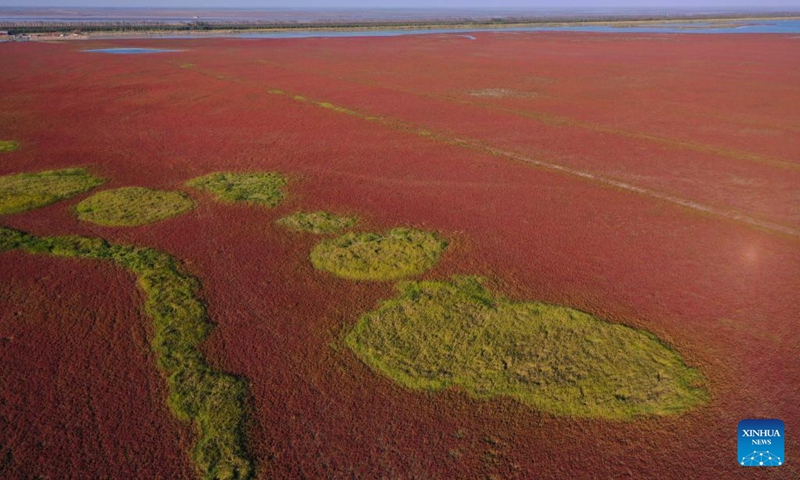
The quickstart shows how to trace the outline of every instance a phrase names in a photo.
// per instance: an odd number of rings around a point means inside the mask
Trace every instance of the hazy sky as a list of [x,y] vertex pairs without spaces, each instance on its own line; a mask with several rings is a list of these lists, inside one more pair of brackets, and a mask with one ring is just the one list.
[[120,7],[203,8],[220,7],[257,8],[304,7],[317,8],[393,8],[400,7],[423,8],[502,8],[507,7],[530,8],[560,8],[587,7],[603,8],[624,7],[644,8],[651,7],[696,7],[729,8],[778,6],[800,8],[800,0],[385,0],[381,1],[355,0],[171,0],[0,0],[0,7],[14,6],[19,7],[73,7],[77,6],[94,7]]

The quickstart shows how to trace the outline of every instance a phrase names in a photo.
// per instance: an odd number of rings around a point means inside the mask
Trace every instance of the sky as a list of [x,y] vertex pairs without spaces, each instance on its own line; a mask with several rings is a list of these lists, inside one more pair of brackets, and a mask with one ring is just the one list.
[[316,8],[324,9],[337,8],[493,8],[526,8],[531,9],[544,8],[686,8],[690,7],[717,8],[735,8],[784,7],[800,9],[800,0],[381,0],[224,0],[26,0],[0,0],[0,7],[138,7],[189,8],[193,9],[208,8]]

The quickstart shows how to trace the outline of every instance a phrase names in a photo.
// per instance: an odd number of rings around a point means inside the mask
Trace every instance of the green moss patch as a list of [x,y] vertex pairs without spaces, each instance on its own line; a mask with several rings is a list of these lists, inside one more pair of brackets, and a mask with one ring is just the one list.
[[9,152],[17,150],[19,147],[19,143],[15,141],[5,140],[0,140],[0,152]]
[[197,427],[198,437],[193,450],[193,458],[201,477],[207,479],[245,479],[253,476],[254,468],[247,450],[246,431],[248,420],[248,388],[244,380],[215,369],[206,361],[199,347],[212,330],[204,305],[199,298],[200,284],[172,256],[153,249],[109,244],[102,239],[72,236],[56,237],[39,237],[0,226],[0,251],[19,249],[30,253],[111,261],[137,275],[139,286],[145,294],[145,312],[153,319],[154,333],[152,344],[158,366],[167,379],[169,390],[168,402],[174,414],[182,420],[191,422]]
[[311,252],[311,262],[318,269],[330,272],[341,277],[354,280],[391,280],[416,275],[426,271],[435,265],[447,244],[434,233],[408,228],[395,228],[385,234],[352,232],[333,239],[323,240]]
[[319,211],[311,213],[298,212],[280,219],[275,222],[291,230],[319,234],[326,234],[337,233],[343,230],[353,227],[357,222],[357,217],[339,216],[323,211]]
[[92,176],[83,168],[72,168],[60,170],[15,174],[0,177],[0,215],[21,212],[45,206],[87,191],[104,182],[100,179]]
[[137,226],[155,222],[179,215],[194,208],[194,203],[188,195],[179,191],[166,191],[156,190],[140,187],[124,187],[100,192],[80,202],[76,207],[76,211],[80,219],[101,225],[110,226]]
[[571,308],[535,302],[512,302],[487,291],[475,277],[455,277],[452,282],[405,282],[398,285],[399,295],[362,317],[345,339],[347,345],[370,367],[411,389],[433,391],[458,386],[477,398],[509,396],[540,410],[563,416],[627,419],[638,416],[676,414],[707,401],[708,395],[700,371],[686,366],[680,355],[651,334],[622,325],[610,323]]
[[287,183],[286,177],[276,172],[246,173],[217,172],[188,181],[187,186],[212,193],[218,200],[228,202],[246,202],[274,207],[280,203],[285,197],[284,189]]

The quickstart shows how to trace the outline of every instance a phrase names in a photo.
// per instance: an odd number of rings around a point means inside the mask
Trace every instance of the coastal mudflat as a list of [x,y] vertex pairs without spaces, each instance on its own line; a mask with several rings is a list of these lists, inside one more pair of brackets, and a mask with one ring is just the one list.
[[[800,288],[800,110],[800,41],[792,35],[713,35],[496,32],[463,35],[437,34],[388,38],[129,40],[2,44],[0,139],[15,145],[1,154],[0,175],[83,167],[106,183],[92,191],[38,209],[0,216],[0,225],[39,236],[79,235],[165,251],[202,285],[197,294],[215,328],[199,349],[210,367],[245,380],[250,416],[243,436],[259,477],[468,478],[595,477],[728,478],[738,472],[734,431],[741,418],[776,417],[791,425],[800,421],[798,342],[795,299]],[[358,320],[398,294],[395,281],[350,280],[316,268],[308,258],[321,238],[274,223],[296,212],[323,211],[359,220],[346,225],[359,232],[389,232],[400,226],[434,233],[447,247],[413,280],[443,282],[458,275],[478,275],[499,298],[560,305],[650,334],[703,376],[707,399],[683,411],[621,419],[570,417],[536,409],[509,396],[475,397],[467,387],[422,391],[407,388],[363,361],[344,342]],[[12,250],[0,254],[0,375],[7,383],[0,396],[0,477],[135,475],[178,478],[193,475],[192,452],[197,432],[170,411],[167,386],[151,350],[153,328],[133,275],[102,261],[35,256]],[[194,203],[190,211],[147,225],[115,227],[80,220],[74,207],[97,191],[127,187],[184,192]],[[271,205],[218,201],[186,183],[214,172],[280,172],[284,194]],[[106,48],[168,49],[157,54],[107,55],[85,51]],[[779,468],[788,476],[800,475],[789,462]],[[798,454],[797,443],[789,440],[786,456]]]

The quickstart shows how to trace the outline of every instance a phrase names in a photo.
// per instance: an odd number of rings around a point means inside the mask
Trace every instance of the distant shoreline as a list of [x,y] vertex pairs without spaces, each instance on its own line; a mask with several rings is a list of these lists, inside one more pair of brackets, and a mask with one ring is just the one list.
[[217,36],[266,33],[369,32],[388,30],[400,31],[449,29],[456,30],[499,30],[513,28],[590,27],[651,28],[673,24],[686,24],[674,27],[676,31],[708,28],[727,28],[743,26],[748,22],[800,20],[800,13],[778,14],[772,12],[762,15],[755,14],[718,16],[686,15],[653,18],[653,16],[627,16],[584,18],[557,18],[549,17],[520,19],[512,18],[483,21],[443,21],[439,20],[403,21],[321,22],[299,23],[240,23],[223,21],[211,23],[201,22],[176,23],[142,22],[121,20],[112,22],[0,22],[0,31],[5,31],[9,40],[17,39],[34,40],[61,38],[69,39],[150,37]]

